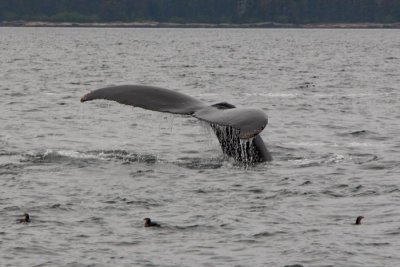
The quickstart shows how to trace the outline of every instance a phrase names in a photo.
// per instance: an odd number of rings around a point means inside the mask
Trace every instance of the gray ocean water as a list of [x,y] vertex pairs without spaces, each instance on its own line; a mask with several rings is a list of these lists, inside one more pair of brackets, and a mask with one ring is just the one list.
[[[400,35],[398,30],[197,29],[100,29],[78,28],[0,28],[0,266],[363,266],[398,266],[400,262],[400,64]],[[81,96],[94,89],[117,84],[147,84],[176,90],[211,104],[226,101],[240,107],[258,107],[268,113],[269,123],[261,135],[274,158],[273,162],[247,167],[223,157],[217,140],[206,126],[193,118],[168,115],[103,101],[79,103]],[[161,224],[162,228],[143,228],[143,220],[147,216]],[[27,211],[33,221],[28,224],[15,223]],[[352,225],[359,214],[365,217],[361,225]]]

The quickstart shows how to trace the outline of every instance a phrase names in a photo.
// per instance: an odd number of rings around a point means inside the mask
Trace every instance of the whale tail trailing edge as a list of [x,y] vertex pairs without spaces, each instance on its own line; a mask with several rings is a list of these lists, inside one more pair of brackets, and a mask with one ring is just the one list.
[[100,99],[115,101],[122,104],[138,107],[149,110],[184,115],[190,115],[202,108],[207,107],[201,101],[181,93],[166,89],[156,87],[137,85],[124,85],[120,86],[115,86],[98,89],[91,92],[85,95],[81,98],[81,102],[83,102]]
[[263,111],[256,109],[241,109],[225,102],[216,104],[209,106],[194,98],[178,92],[162,88],[138,85],[122,85],[97,89],[85,95],[81,98],[81,102],[83,102],[100,99],[115,101],[122,104],[138,107],[154,111],[185,115],[190,115],[210,124],[218,139],[224,154],[234,158],[239,161],[248,162],[259,162],[273,160],[259,134],[268,123],[267,117]]

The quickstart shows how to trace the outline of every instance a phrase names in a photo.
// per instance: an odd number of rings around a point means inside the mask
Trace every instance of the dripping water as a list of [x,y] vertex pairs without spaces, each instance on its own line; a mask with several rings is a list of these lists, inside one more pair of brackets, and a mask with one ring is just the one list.
[[256,162],[258,157],[257,151],[254,142],[254,138],[247,139],[243,139],[239,138],[240,131],[232,127],[228,126],[219,125],[211,123],[210,125],[218,139],[220,143],[222,151],[229,157],[233,157],[236,160],[244,163],[245,164]]

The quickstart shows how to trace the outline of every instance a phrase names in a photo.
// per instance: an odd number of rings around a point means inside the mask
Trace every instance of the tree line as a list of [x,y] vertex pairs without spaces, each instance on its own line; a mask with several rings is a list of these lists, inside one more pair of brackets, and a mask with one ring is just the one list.
[[183,23],[246,23],[269,22],[302,24],[309,23],[350,23],[365,22],[388,23],[400,21],[400,0],[0,0],[0,21],[13,21],[17,20],[34,21],[69,22],[112,22],[116,21],[127,22],[140,22],[149,21]]

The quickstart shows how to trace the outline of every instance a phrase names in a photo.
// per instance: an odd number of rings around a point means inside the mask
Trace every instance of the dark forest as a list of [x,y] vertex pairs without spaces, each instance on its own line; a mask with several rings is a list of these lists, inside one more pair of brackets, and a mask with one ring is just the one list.
[[301,24],[318,23],[359,23],[363,22],[390,23],[400,21],[400,0],[0,0],[0,21],[14,21],[18,20],[31,21],[70,22],[144,22],[149,21],[179,23],[246,23],[269,22]]

